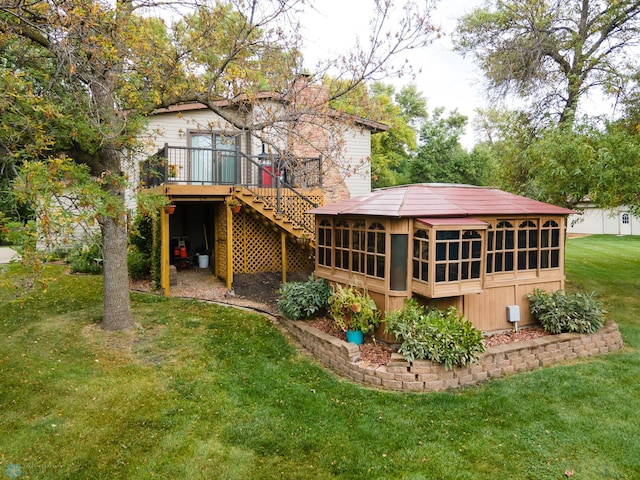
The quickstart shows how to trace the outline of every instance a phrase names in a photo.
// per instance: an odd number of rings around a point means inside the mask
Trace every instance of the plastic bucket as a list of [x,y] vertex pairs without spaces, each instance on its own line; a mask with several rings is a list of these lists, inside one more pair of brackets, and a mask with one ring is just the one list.
[[208,268],[209,262],[209,256],[207,255],[198,255],[198,260],[199,268]]

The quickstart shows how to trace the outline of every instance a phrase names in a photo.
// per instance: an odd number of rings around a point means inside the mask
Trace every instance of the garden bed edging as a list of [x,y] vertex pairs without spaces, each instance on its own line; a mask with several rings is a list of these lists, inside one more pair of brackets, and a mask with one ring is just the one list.
[[300,345],[325,365],[340,374],[357,382],[388,390],[434,392],[475,384],[519,372],[531,370],[579,358],[609,353],[621,349],[624,345],[617,324],[611,320],[595,334],[565,333],[486,348],[475,363],[446,370],[444,365],[425,360],[406,361],[402,354],[394,353],[386,366],[371,365],[360,361],[359,346],[339,339],[302,322],[280,318],[281,322]]

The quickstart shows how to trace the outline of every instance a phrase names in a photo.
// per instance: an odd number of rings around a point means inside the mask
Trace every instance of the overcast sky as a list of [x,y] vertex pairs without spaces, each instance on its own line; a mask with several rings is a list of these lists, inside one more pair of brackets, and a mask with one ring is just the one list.
[[[455,109],[472,119],[476,108],[485,106],[480,86],[482,79],[480,73],[470,59],[464,59],[451,49],[450,34],[455,26],[456,19],[481,4],[481,0],[441,0],[437,9],[432,17],[433,23],[441,27],[445,35],[426,48],[411,53],[410,58],[416,71],[421,70],[413,81],[409,76],[392,82],[398,87],[414,82],[427,99],[427,105],[430,111],[441,106],[448,112]],[[306,39],[305,58],[314,63],[319,56],[325,57],[352,45],[359,35],[365,42],[368,34],[368,22],[373,0],[322,0],[314,3],[318,13],[306,15],[302,21],[303,34]],[[467,148],[475,142],[472,130],[469,125],[463,143]]]

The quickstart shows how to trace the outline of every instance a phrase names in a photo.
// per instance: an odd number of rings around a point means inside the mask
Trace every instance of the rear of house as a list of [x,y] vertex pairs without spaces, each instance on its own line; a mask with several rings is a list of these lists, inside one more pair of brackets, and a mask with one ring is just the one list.
[[[277,137],[277,125],[271,125],[258,132],[241,128],[236,118],[241,110],[239,103],[226,102],[220,107],[229,111],[224,117],[201,104],[196,103],[174,106],[157,112],[149,118],[148,156],[140,165],[140,178],[145,186],[166,197],[171,206],[162,209],[160,222],[162,260],[162,288],[168,293],[171,265],[180,269],[199,265],[203,256],[213,275],[225,280],[228,288],[232,288],[234,274],[243,273],[281,272],[284,282],[288,271],[313,271],[314,220],[307,210],[325,204],[326,199],[337,200],[370,190],[370,135],[387,127],[360,119],[345,121],[336,115],[334,132],[340,132],[339,138],[320,132]],[[250,105],[252,110],[263,111],[278,108],[278,101],[266,95]],[[312,123],[298,122],[298,128],[312,129]]]

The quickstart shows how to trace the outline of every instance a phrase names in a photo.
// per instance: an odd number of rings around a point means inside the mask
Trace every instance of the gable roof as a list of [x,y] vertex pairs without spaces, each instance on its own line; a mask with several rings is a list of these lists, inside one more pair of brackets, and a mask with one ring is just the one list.
[[[385,132],[389,130],[389,126],[383,123],[357,116],[344,113],[331,109],[328,113],[330,117],[338,120],[343,119],[347,122],[352,122],[361,127],[368,129],[373,133]],[[186,103],[175,104],[167,107],[157,109],[149,115],[152,115],[200,110],[209,110],[208,106],[200,102],[188,102]],[[212,103],[216,106],[222,108],[231,108],[236,106],[241,103],[245,103],[250,102],[249,97],[242,95],[230,100],[218,100]],[[261,92],[251,100],[264,100],[287,101],[283,95],[271,92]]]
[[450,184],[414,184],[375,190],[368,194],[337,202],[310,210],[309,213],[324,215],[358,215],[400,217],[427,217],[431,218],[452,217],[464,217],[482,215],[528,215],[532,214],[549,215],[568,215],[575,212],[569,209],[549,204],[499,190],[495,188]]

